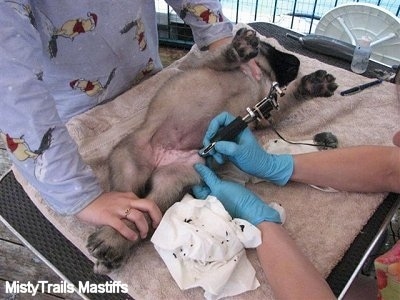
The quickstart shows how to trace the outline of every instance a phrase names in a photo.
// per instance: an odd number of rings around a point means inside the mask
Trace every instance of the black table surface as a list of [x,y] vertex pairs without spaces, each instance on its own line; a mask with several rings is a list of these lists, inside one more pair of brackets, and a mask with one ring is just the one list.
[[[259,33],[267,37],[276,39],[284,48],[295,53],[298,53],[305,56],[311,57],[325,63],[347,70],[351,71],[350,67],[351,63],[347,61],[330,56],[314,52],[304,48],[302,46],[299,42],[293,39],[286,36],[287,33],[297,36],[301,37],[302,35],[293,31],[284,28],[270,23],[260,22],[256,22],[248,24]],[[393,72],[392,68],[386,66],[378,63],[374,61],[370,60],[367,71],[361,75],[371,78],[377,78],[376,70],[380,70],[388,72]]]

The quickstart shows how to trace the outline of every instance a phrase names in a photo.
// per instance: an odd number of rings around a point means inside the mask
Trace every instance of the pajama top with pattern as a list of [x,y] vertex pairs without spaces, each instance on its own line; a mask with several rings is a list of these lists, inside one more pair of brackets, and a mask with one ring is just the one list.
[[[77,146],[68,133],[64,124],[72,117],[113,98],[125,91],[144,78],[160,70],[161,64],[158,54],[158,43],[155,6],[154,0],[20,0],[12,1],[0,0],[0,87],[1,99],[0,135],[7,147],[15,167],[37,189],[48,204],[60,214],[75,214],[84,208],[103,192],[92,170],[83,161],[78,152]],[[199,47],[205,47],[214,41],[232,35],[232,25],[222,14],[219,0],[170,0],[167,1],[192,29],[194,38]]]

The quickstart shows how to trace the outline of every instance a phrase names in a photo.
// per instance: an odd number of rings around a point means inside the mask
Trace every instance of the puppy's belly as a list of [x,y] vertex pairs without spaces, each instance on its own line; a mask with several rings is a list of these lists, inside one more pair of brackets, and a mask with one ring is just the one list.
[[197,150],[183,150],[167,149],[160,147],[155,150],[155,154],[157,158],[157,166],[160,167],[167,165],[174,164],[192,165],[196,163],[202,163],[205,161],[199,155]]

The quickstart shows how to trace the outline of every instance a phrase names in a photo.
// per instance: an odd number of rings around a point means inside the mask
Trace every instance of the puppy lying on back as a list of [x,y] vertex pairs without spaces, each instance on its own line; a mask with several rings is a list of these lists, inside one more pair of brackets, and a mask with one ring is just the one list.
[[[235,115],[242,115],[246,107],[252,107],[267,95],[273,81],[278,82],[281,87],[289,85],[285,95],[278,100],[287,106],[294,105],[296,101],[316,97],[330,97],[337,87],[334,77],[325,71],[320,70],[296,80],[300,63],[294,55],[281,52],[264,42],[260,42],[254,31],[243,28],[237,32],[231,43],[218,53],[211,54],[203,60],[199,60],[189,69],[170,78],[160,89],[151,101],[145,118],[141,126],[116,145],[107,161],[109,165],[111,190],[124,192],[132,191],[139,196],[154,200],[163,212],[182,197],[193,185],[200,183],[200,178],[193,168],[193,164],[204,160],[198,154],[206,130],[211,119],[222,111],[227,111]],[[96,259],[95,271],[99,273],[107,273],[121,266],[130,253],[132,246],[140,241],[133,242],[126,239],[110,226],[104,226],[89,237],[87,248]],[[262,72],[262,79],[258,81],[241,72],[240,65],[247,62],[254,57]],[[136,230],[134,223],[129,225]]]

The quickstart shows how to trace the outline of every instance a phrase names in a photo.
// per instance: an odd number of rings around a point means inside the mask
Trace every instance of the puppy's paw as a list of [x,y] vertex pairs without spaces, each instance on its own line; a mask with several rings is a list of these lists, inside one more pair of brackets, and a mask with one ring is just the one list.
[[93,255],[97,260],[94,267],[94,272],[100,274],[107,274],[116,269],[120,268],[121,266],[131,254],[132,248],[137,242],[129,241],[113,228],[109,226],[104,226],[89,236],[86,246],[91,255]]
[[257,36],[255,31],[246,28],[242,28],[238,30],[232,42],[233,46],[237,52],[239,56],[243,62],[247,61],[257,56],[259,49],[259,39]]
[[232,45],[238,56],[241,62],[246,62],[258,55],[259,47],[259,39],[257,36],[255,31],[245,28],[241,28],[236,34],[232,41]]
[[307,99],[315,97],[329,97],[333,95],[338,86],[335,81],[336,79],[333,75],[328,73],[324,70],[319,70],[307,75],[302,77],[301,82],[298,88],[298,93],[301,98]]

